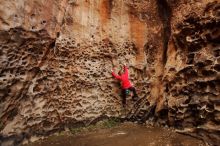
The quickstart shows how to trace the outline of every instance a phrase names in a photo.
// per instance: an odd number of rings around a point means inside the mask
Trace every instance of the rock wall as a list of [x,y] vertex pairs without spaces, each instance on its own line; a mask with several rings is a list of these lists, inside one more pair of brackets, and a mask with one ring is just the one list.
[[[170,2],[171,7],[176,7],[173,9],[173,14],[171,23],[172,35],[170,39],[167,54],[167,61],[165,67],[165,75],[163,76],[164,92],[164,96],[167,102],[168,110],[168,124],[173,125],[182,129],[186,132],[193,132],[197,133],[197,136],[215,144],[220,143],[219,130],[219,122],[220,84],[219,64],[220,42],[220,3],[216,1],[212,2],[204,2],[186,3],[179,2],[175,4]],[[185,16],[183,18],[179,16]]]
[[9,1],[0,1],[0,60],[1,64],[0,83],[0,118],[1,140],[4,145],[11,145],[19,143],[24,140],[33,140],[35,136],[44,136],[73,125],[86,125],[94,122],[103,117],[122,117],[123,111],[121,106],[120,85],[111,75],[111,69],[115,66],[118,71],[123,63],[129,64],[130,77],[137,90],[141,100],[135,104],[128,98],[128,108],[129,113],[127,118],[134,120],[140,119],[144,121],[148,119],[150,115],[154,117],[155,122],[186,130],[189,129],[197,135],[214,144],[219,141],[219,87],[219,2],[212,0],[193,1],[157,0],[126,0],[28,0],[11,0]]
[[[1,15],[0,19],[1,37],[1,98],[0,110],[1,124],[1,139],[4,139],[4,145],[21,142],[22,140],[46,135],[69,126],[82,124],[84,125],[89,124],[103,117],[119,117],[122,115],[121,108],[120,85],[111,75],[111,69],[115,66],[118,72],[123,62],[129,64],[130,75],[133,82],[137,87],[139,96],[146,98],[148,89],[146,74],[146,54],[144,48],[145,41],[151,33],[158,29],[155,14],[150,12],[156,12],[156,3],[137,3],[137,7],[133,7],[133,2],[97,0],[73,1],[60,0],[52,1],[41,1],[37,0],[27,1],[0,1],[0,9]],[[147,24],[144,19],[151,19],[155,17],[155,21]],[[154,24],[151,31],[147,29],[149,24]],[[130,109],[132,104],[129,99],[128,105]],[[145,12],[146,8],[150,9]]]

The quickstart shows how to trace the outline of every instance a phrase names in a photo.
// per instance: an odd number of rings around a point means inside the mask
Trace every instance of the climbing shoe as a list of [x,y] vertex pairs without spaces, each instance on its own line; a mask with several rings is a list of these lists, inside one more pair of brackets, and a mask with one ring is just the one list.
[[133,102],[134,101],[137,101],[138,99],[138,97],[136,96],[134,97],[132,97]]

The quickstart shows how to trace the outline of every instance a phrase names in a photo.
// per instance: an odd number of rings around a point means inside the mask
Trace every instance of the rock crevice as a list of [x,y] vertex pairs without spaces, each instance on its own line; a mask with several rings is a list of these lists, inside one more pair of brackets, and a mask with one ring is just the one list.
[[157,0],[158,10],[159,15],[162,23],[163,25],[163,31],[161,32],[162,34],[161,33],[163,40],[163,49],[162,60],[164,61],[162,61],[164,65],[165,65],[167,61],[167,57],[168,53],[167,55],[168,44],[170,39],[171,33],[171,18],[172,12],[168,2],[166,1],[168,0]]

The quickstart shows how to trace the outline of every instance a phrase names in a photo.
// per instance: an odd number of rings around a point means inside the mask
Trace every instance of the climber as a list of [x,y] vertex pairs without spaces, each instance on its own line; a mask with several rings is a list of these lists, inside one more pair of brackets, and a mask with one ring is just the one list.
[[121,81],[122,89],[121,94],[122,92],[122,103],[124,108],[126,104],[126,99],[127,93],[128,95],[131,90],[133,92],[133,96],[132,97],[133,101],[137,101],[138,97],[137,92],[136,94],[136,89],[134,88],[129,80],[128,67],[127,69],[126,65],[124,65],[124,73],[122,73],[122,70],[119,71],[119,75],[117,75],[114,73],[114,69],[113,67],[112,74],[116,79],[117,79]]

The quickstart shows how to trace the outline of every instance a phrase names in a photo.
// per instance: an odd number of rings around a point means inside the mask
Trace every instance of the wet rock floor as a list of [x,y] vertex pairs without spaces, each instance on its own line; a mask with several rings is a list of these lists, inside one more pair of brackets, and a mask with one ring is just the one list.
[[90,132],[83,132],[76,134],[72,134],[69,132],[64,133],[51,136],[45,139],[36,141],[36,142],[25,145],[26,146],[206,146],[202,141],[189,136],[176,133],[171,130],[166,128],[152,127],[143,126],[129,123],[125,123],[113,128],[105,129],[100,129]]

